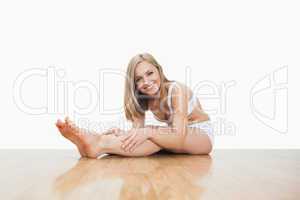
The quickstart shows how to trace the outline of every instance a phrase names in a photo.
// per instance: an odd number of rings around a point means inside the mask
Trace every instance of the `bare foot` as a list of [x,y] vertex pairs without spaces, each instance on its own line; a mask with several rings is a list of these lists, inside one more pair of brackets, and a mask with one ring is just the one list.
[[81,156],[86,157],[96,158],[104,152],[102,148],[103,148],[103,143],[101,140],[102,136],[99,134],[88,133],[88,132],[84,130],[79,128],[67,118],[66,118],[64,123],[60,120],[57,121],[56,125],[62,135],[76,145],[81,155]]

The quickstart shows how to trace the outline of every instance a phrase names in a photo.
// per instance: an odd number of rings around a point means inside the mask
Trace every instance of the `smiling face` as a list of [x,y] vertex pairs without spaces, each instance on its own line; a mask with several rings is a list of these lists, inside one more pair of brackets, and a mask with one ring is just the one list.
[[146,61],[142,61],[144,62],[139,63],[135,69],[134,75],[134,79],[137,90],[144,94],[152,97],[156,96],[159,92],[161,83],[160,75],[159,72],[155,66],[150,63]]

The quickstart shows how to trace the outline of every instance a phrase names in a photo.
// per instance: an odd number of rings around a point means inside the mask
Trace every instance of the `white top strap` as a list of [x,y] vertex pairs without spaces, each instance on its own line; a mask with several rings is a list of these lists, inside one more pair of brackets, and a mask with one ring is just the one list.
[[175,81],[169,86],[168,93],[167,101],[171,114],[173,112],[171,104],[172,91],[176,83]]
[[192,94],[192,98],[189,100],[188,107],[188,115],[192,112],[194,107],[195,107],[197,102],[197,98],[195,94]]

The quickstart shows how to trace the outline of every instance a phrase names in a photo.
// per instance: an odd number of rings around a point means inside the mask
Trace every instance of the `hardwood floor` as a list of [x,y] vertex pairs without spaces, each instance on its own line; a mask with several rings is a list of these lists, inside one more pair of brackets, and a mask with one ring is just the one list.
[[180,199],[265,199],[300,199],[300,150],[215,150],[210,156],[180,155],[161,153],[149,157],[129,158],[111,155],[103,157],[97,160],[80,158],[76,151],[64,150],[0,150],[1,165],[0,194],[1,199],[22,199],[27,200],[40,199],[68,199],[72,200],[81,199]]

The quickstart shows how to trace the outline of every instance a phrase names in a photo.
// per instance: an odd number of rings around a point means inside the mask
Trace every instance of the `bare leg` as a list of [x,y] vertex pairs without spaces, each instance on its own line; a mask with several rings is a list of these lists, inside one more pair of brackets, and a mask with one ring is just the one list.
[[[196,128],[188,128],[188,132],[186,136],[183,144],[183,148],[181,150],[169,148],[165,149],[171,152],[178,153],[199,154],[197,155],[204,154],[209,154],[212,150],[212,144],[209,137],[203,130]],[[108,144],[107,153],[111,153],[116,154],[127,156],[141,156],[150,155],[162,149],[164,141],[164,134],[160,139],[160,143],[155,143],[150,140],[146,140],[143,144],[139,145],[133,152],[125,152],[121,147],[122,143],[123,144],[120,140],[127,136],[122,136],[117,137],[114,135],[109,135],[105,138],[107,139],[105,143]],[[159,133],[157,137],[160,137]],[[155,127],[154,125],[150,127]]]
[[172,135],[166,134],[164,134],[171,130],[172,129],[170,127],[158,126],[149,125],[151,126],[146,126],[151,128],[158,133],[153,135],[153,136],[150,140],[162,148],[172,152],[179,153],[200,154],[208,154],[211,152],[212,148],[212,144],[208,136],[204,131],[206,130],[202,130],[198,128],[188,128],[181,148],[178,148],[178,145],[175,139]]
[[105,153],[109,153],[114,154],[125,156],[131,156],[135,157],[142,156],[147,156],[157,152],[163,149],[149,140],[147,140],[136,148],[136,149],[131,152],[127,152],[123,150],[122,145],[123,144],[121,140],[125,135],[124,136],[106,135],[104,139],[103,137],[103,142],[106,143]]
[[[145,156],[150,155],[161,150],[164,145],[164,140],[165,136],[160,137],[158,133],[156,137],[160,141],[155,143],[150,140],[146,140],[143,144],[139,145],[134,151],[130,152],[125,152],[121,146],[123,144],[121,141],[125,135],[117,136],[113,134],[105,135],[107,134],[92,134],[82,130],[78,128],[74,125],[67,119],[65,123],[57,121],[57,126],[62,135],[68,139],[76,145],[81,155],[93,158],[95,158],[104,153],[116,154],[126,156]],[[169,148],[166,150],[177,153],[202,154],[206,154],[210,153],[212,149],[212,145],[207,135],[203,133],[200,129],[194,128],[188,128],[188,133],[185,138],[184,144],[182,149],[180,150]],[[168,140],[169,143],[169,137]]]
[[[209,137],[208,136],[203,130],[196,128],[188,128],[187,131],[188,131],[185,137],[183,144],[182,149],[179,150],[174,148],[168,148],[169,151],[177,153],[199,154],[209,154],[212,150],[212,144]],[[162,147],[166,146],[164,142],[166,142],[166,144],[168,144],[170,140],[169,139],[165,141],[163,140],[166,139],[166,135],[162,135],[158,134],[155,137],[155,141],[152,141],[156,144]]]
[[185,153],[194,154],[209,154],[212,150],[212,143],[210,140],[210,139],[206,133],[203,133],[203,130],[201,130],[197,128],[188,128],[188,133],[185,138],[184,145],[183,143],[183,148],[181,152]]
[[97,134],[89,133],[77,127],[70,121],[66,118],[66,122],[58,121],[56,125],[63,136],[68,139],[77,146],[81,156],[85,156],[95,158],[104,153],[108,153],[121,155],[126,156],[145,156],[150,155],[162,149],[160,147],[149,140],[146,141],[135,149],[134,151],[130,152],[125,152],[121,147],[122,143],[121,140],[123,136],[117,136],[113,134]]

